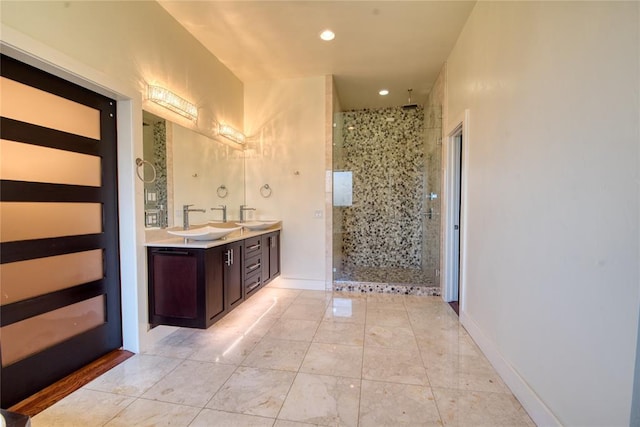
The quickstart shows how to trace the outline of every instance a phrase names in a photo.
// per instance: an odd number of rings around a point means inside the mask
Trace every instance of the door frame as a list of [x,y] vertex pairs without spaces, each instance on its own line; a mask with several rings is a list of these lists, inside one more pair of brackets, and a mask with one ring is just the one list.
[[[442,232],[443,252],[441,269],[442,273],[442,285],[443,289],[442,296],[446,302],[456,301],[458,297],[458,284],[461,283],[460,304],[460,312],[464,311],[465,306],[467,285],[465,272],[467,229],[466,225],[467,187],[469,140],[469,110],[467,109],[452,121],[447,129],[443,146],[443,211]],[[458,159],[456,155],[455,140],[462,133],[462,158],[460,170],[461,181],[460,196],[460,224],[459,260],[455,253],[455,240],[454,226],[456,222],[456,215],[455,208],[456,204],[454,187],[457,181],[456,172],[456,163]]]

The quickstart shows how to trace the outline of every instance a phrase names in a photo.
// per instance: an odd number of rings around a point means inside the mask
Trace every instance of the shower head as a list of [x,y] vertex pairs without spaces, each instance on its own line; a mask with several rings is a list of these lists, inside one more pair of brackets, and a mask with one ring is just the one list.
[[411,97],[412,89],[408,89],[408,93],[409,95],[408,99],[408,103],[402,106],[403,109],[408,110],[412,110],[417,109],[418,105],[414,103],[411,103]]

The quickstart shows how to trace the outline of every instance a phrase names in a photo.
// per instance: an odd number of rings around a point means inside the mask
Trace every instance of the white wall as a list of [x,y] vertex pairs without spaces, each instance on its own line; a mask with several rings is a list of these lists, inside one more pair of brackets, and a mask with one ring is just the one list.
[[[325,224],[324,215],[331,214],[325,210],[325,76],[316,77],[251,83],[245,83],[245,129],[248,139],[245,151],[246,201],[249,206],[257,209],[253,214],[254,218],[281,219],[283,223],[281,239],[281,275],[283,279],[301,282],[311,282],[310,286],[325,289]],[[272,196],[266,199],[260,195],[259,188],[266,183],[272,188]],[[315,211],[323,213],[321,218],[314,217]]]
[[157,115],[201,131],[206,131],[206,123],[195,124],[149,102],[142,103],[146,82],[160,84],[197,104],[203,117],[215,118],[241,129],[243,124],[243,85],[240,81],[155,2],[39,2],[1,1],[2,43],[19,52],[35,58],[32,62],[74,81],[118,97],[118,153],[122,275],[123,328],[125,349],[139,351],[168,329],[163,327],[148,331],[146,268],[146,258],[144,249],[143,188],[142,183],[135,179],[134,159],[142,156],[142,117],[141,106]]
[[[470,109],[466,199],[466,264],[463,271],[463,320],[494,361],[501,358],[513,371],[526,394],[520,393],[536,422],[547,423],[555,418],[564,425],[620,426],[629,424],[638,322],[639,294],[639,30],[638,2],[478,2],[448,60],[449,119]],[[535,405],[535,398],[542,400],[542,407]]]

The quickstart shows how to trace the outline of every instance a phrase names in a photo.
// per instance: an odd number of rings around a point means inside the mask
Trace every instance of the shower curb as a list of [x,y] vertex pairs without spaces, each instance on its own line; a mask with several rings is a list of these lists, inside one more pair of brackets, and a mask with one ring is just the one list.
[[421,296],[441,296],[441,291],[439,286],[427,286],[416,284],[379,283],[367,282],[341,281],[333,281],[333,291],[340,292],[373,293],[375,293]]

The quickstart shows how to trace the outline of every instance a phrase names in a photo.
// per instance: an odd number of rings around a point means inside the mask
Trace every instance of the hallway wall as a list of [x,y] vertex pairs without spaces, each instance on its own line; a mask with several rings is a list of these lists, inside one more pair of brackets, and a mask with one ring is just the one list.
[[637,2],[478,2],[448,60],[449,127],[455,124],[453,119],[469,109],[467,173],[465,252],[462,319],[473,336],[503,367],[536,422],[544,425],[621,426],[629,424],[636,347],[640,290],[639,207],[639,6]]

